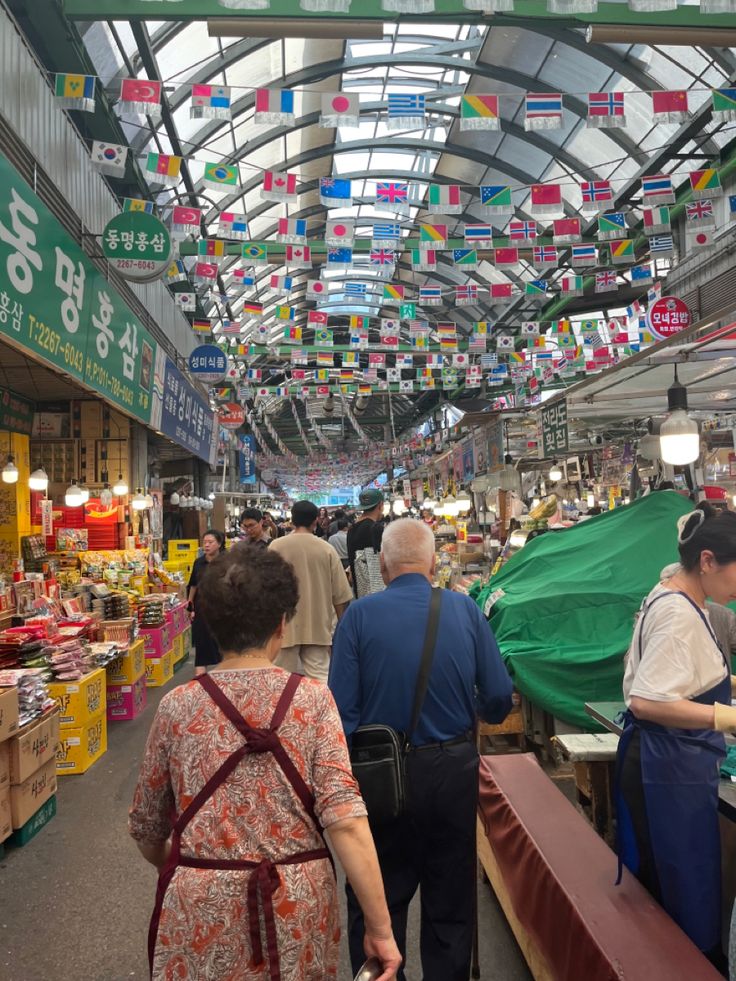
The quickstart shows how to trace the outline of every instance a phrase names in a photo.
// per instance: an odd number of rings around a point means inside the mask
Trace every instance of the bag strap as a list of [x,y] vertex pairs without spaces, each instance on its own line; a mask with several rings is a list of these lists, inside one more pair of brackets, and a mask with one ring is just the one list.
[[410,725],[406,735],[406,743],[409,744],[418,724],[422,708],[426,695],[434,652],[437,638],[442,592],[441,588],[433,587],[431,591],[428,620],[419,672],[417,681]]

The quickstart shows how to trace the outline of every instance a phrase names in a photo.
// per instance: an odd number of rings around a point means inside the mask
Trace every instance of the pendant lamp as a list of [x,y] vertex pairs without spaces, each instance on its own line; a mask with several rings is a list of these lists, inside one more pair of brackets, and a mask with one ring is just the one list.
[[672,465],[686,465],[697,460],[700,453],[699,432],[697,422],[688,415],[687,390],[679,381],[676,366],[674,381],[667,393],[669,414],[660,427],[660,440],[661,454],[663,462]]

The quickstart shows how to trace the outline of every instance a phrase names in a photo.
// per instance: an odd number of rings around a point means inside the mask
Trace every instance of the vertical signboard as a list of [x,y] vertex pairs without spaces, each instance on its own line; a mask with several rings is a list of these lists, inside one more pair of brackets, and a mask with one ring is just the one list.
[[542,449],[544,457],[553,456],[568,449],[568,432],[567,405],[565,400],[561,400],[540,408],[540,423],[542,439]]
[[239,443],[240,447],[239,452],[240,481],[241,485],[253,485],[257,483],[256,466],[256,446],[255,437],[249,434],[239,437]]

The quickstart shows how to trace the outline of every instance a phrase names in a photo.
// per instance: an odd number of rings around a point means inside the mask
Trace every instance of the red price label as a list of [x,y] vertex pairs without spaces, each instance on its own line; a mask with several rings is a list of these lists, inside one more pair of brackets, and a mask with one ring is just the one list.
[[655,301],[649,308],[647,314],[647,328],[657,339],[665,339],[687,328],[691,322],[691,313],[689,307],[679,298],[671,296],[665,296]]

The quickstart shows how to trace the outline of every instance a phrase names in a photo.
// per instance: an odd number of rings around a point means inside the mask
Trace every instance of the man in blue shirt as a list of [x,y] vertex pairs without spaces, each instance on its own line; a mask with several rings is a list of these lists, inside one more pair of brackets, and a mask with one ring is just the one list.
[[[419,886],[422,900],[420,946],[424,981],[468,981],[473,935],[476,879],[475,823],[478,792],[478,755],[473,736],[476,715],[491,723],[500,723],[510,711],[512,686],[491,630],[475,603],[465,596],[444,590],[427,693],[407,761],[408,813],[389,827],[372,827],[379,857],[396,940],[405,957],[408,906]],[[381,569],[389,588],[350,605],[334,636],[329,681],[349,741],[357,726],[380,722],[401,731],[408,731],[427,622],[434,562],[434,535],[424,523],[405,518],[388,525],[382,540]],[[357,971],[363,960],[363,920],[357,900],[348,885],[348,932],[353,971]]]

